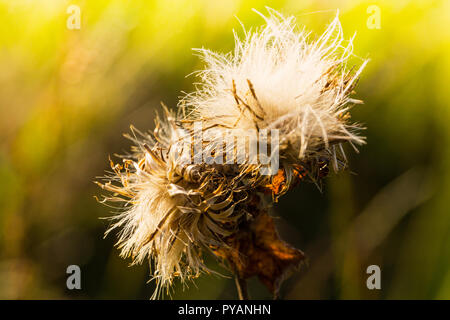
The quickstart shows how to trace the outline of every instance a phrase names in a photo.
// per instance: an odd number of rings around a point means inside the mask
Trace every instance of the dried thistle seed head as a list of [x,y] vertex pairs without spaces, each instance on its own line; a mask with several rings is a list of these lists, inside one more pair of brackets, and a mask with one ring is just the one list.
[[285,18],[275,11],[269,9],[269,16],[265,17],[266,25],[254,31],[246,32],[243,40],[235,36],[235,49],[233,53],[222,54],[203,49],[198,50],[206,64],[205,69],[197,73],[201,81],[196,91],[185,96],[180,104],[191,110],[188,116],[203,120],[207,125],[227,128],[256,129],[266,128],[279,130],[280,144],[280,157],[285,159],[290,163],[301,163],[312,162],[321,157],[331,160],[334,168],[339,169],[338,153],[343,149],[334,147],[345,141],[355,145],[364,143],[364,138],[358,135],[359,126],[349,121],[348,111],[351,105],[360,102],[349,97],[367,60],[355,71],[347,70],[347,62],[352,53],[352,39],[345,41],[338,17],[333,20],[323,35],[316,40],[312,40],[308,33],[302,30],[297,31],[294,17]]
[[[133,139],[136,144],[133,155],[124,159],[125,167],[114,165],[114,173],[108,177],[109,181],[101,186],[113,194],[105,197],[106,202],[123,202],[123,213],[111,218],[113,222],[107,233],[115,229],[120,229],[117,245],[121,250],[121,257],[132,257],[134,263],[140,263],[150,257],[154,258],[154,276],[158,285],[158,290],[154,293],[159,294],[159,287],[169,286],[176,274],[184,280],[199,273],[203,266],[196,246],[186,246],[190,241],[188,233],[179,231],[177,220],[181,217],[180,206],[185,207],[185,197],[189,197],[188,191],[171,183],[174,163],[169,160],[168,153],[168,147],[175,135],[171,125],[158,122],[159,128],[155,133],[154,137],[146,134],[134,135]],[[183,256],[187,256],[187,262],[182,260]],[[190,268],[185,268],[185,263],[189,264]]]
[[[182,282],[209,270],[203,263],[203,252],[210,251],[218,257],[226,260],[233,272],[244,278],[257,275],[275,295],[282,279],[304,259],[303,253],[290,247],[279,238],[259,191],[269,191],[275,201],[300,180],[307,179],[319,184],[328,173],[330,163],[337,170],[345,166],[345,155],[342,148],[343,143],[362,144],[365,140],[357,134],[358,126],[349,122],[348,108],[358,101],[348,98],[365,63],[353,73],[345,68],[352,51],[352,41],[344,41],[337,16],[322,36],[315,41],[310,41],[305,31],[296,31],[294,18],[285,18],[271,9],[265,26],[254,32],[247,32],[243,40],[236,38],[235,54],[223,55],[206,50],[199,50],[207,64],[206,69],[199,74],[203,82],[195,92],[186,96],[181,102],[178,118],[166,110],[162,120],[158,118],[153,134],[142,134],[135,130],[131,138],[135,144],[132,155],[124,157],[123,164],[111,164],[112,172],[100,186],[111,193],[104,201],[123,203],[123,212],[112,218],[113,224],[107,232],[120,229],[118,244],[122,257],[132,257],[134,263],[140,263],[148,258],[154,261],[153,277],[158,282],[154,297],[158,297],[162,288],[168,288],[174,278],[179,277]],[[256,133],[249,138],[249,145],[258,145],[258,152],[247,154],[242,163],[233,151],[241,151],[239,145],[223,145],[222,136],[232,129],[237,136],[244,136],[250,128]],[[267,175],[260,171],[262,164],[253,160],[268,156],[270,164],[275,157],[278,166]],[[260,147],[266,143],[269,136],[277,142],[268,146],[269,153],[262,154]],[[199,132],[203,137],[198,150],[190,144]],[[226,154],[222,162],[204,160],[215,158],[221,153]],[[196,120],[202,123],[200,133],[196,128]]]
[[113,171],[100,186],[111,193],[103,201],[112,202],[120,202],[124,204],[122,213],[111,218],[113,222],[107,233],[116,229],[120,230],[117,246],[121,249],[121,257],[131,257],[134,263],[142,263],[146,258],[153,259],[153,278],[158,282],[154,297],[158,297],[163,287],[168,288],[176,276],[183,281],[196,277],[202,272],[210,271],[203,263],[202,252],[227,246],[224,239],[237,231],[240,220],[245,219],[245,202],[247,198],[247,186],[243,179],[235,177],[234,171],[220,170],[216,166],[201,164],[190,164],[184,161],[181,140],[190,132],[178,126],[170,113],[166,111],[165,120],[158,120],[153,135],[140,133],[134,129],[134,134],[131,138],[135,143],[134,154],[123,159],[124,165],[110,163]]

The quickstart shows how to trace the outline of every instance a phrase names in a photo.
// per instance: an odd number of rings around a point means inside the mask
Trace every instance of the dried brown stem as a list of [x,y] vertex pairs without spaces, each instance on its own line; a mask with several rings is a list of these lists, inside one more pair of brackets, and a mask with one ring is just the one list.
[[247,282],[245,279],[241,278],[237,275],[235,277],[236,288],[237,288],[239,300],[250,300],[250,298],[248,292]]

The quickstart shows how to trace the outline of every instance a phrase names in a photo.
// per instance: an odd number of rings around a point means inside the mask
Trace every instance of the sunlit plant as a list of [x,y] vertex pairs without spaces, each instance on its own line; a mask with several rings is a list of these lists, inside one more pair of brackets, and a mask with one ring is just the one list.
[[[362,127],[350,121],[349,109],[362,101],[350,98],[359,76],[367,62],[363,60],[358,68],[348,68],[347,63],[353,52],[352,39],[345,41],[337,15],[322,35],[314,40],[307,31],[297,29],[295,19],[269,9],[269,15],[263,16],[266,25],[253,31],[246,31],[242,39],[235,35],[235,51],[227,54],[216,53],[205,49],[197,50],[205,62],[205,68],[197,73],[200,80],[195,91],[186,95],[180,100],[177,113],[164,108],[163,115],[156,120],[156,127],[153,132],[143,133],[134,128],[128,137],[135,143],[131,155],[125,155],[119,163],[111,163],[111,171],[99,185],[108,192],[103,201],[110,203],[120,203],[121,213],[112,217],[112,223],[107,232],[119,230],[118,246],[124,259],[131,256],[133,263],[141,263],[149,258],[152,263],[152,277],[158,286],[152,298],[159,298],[163,288],[170,294],[169,288],[175,278],[185,281],[213,271],[204,264],[205,254],[210,254],[222,262],[235,276],[240,299],[248,298],[245,281],[256,275],[276,298],[282,281],[304,261],[304,254],[280,239],[268,210],[270,205],[300,182],[313,182],[320,188],[330,169],[341,170],[348,166],[342,145],[349,144],[355,148],[365,142],[359,132]],[[246,144],[242,145],[235,143],[239,137],[246,137]]]

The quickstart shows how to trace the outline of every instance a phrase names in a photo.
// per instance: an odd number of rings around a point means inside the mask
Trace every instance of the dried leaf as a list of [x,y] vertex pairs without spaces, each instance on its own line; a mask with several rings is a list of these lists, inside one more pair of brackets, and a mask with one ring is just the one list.
[[260,211],[254,219],[248,224],[247,228],[241,228],[240,232],[227,239],[227,244],[231,247],[216,249],[215,254],[227,262],[232,271],[241,279],[246,279],[257,276],[262,283],[266,286],[275,297],[277,297],[280,286],[283,280],[287,278],[294,269],[298,268],[305,258],[303,252],[293,247],[281,240],[277,231],[272,217],[264,211]]

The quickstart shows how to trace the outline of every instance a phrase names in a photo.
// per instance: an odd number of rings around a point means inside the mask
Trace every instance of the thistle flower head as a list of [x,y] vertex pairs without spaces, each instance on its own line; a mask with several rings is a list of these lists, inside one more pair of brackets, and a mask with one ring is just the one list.
[[197,73],[201,80],[196,91],[185,96],[181,103],[192,110],[188,117],[196,117],[211,126],[220,126],[228,128],[260,128],[278,129],[280,137],[280,153],[282,158],[289,158],[293,161],[306,161],[324,156],[332,160],[336,170],[340,167],[336,155],[336,146],[343,142],[354,144],[364,144],[364,139],[357,134],[359,126],[350,122],[348,111],[352,104],[361,102],[349,97],[367,60],[356,71],[347,69],[347,62],[352,53],[353,48],[352,39],[346,41],[337,15],[323,34],[316,40],[311,40],[311,36],[303,30],[297,31],[294,17],[285,18],[275,11],[269,9],[269,16],[264,17],[266,24],[258,30],[245,32],[243,40],[235,34],[235,49],[233,53],[223,54],[204,49],[197,50],[205,62],[206,68]]
[[[366,62],[355,71],[347,70],[347,62],[352,53],[352,40],[345,42],[338,17],[333,20],[323,35],[313,42],[305,31],[298,31],[293,17],[285,18],[271,9],[269,16],[265,17],[266,25],[255,31],[247,31],[243,39],[235,38],[235,52],[221,55],[205,49],[198,50],[207,65],[199,74],[201,81],[196,91],[185,96],[180,102],[180,111],[177,117],[166,109],[163,118],[156,119],[156,128],[153,133],[142,133],[133,129],[134,136],[128,136],[135,144],[131,155],[123,157],[123,164],[111,164],[112,171],[99,186],[111,193],[105,197],[105,201],[123,203],[123,212],[112,218],[113,222],[107,233],[116,229],[120,230],[118,244],[122,257],[132,257],[134,263],[141,263],[147,258],[153,261],[153,278],[158,282],[154,298],[177,277],[184,281],[210,271],[203,263],[203,252],[209,251],[219,258],[227,260],[232,270],[244,278],[256,275],[275,293],[286,272],[296,266],[304,257],[300,251],[289,246],[280,240],[262,199],[261,193],[270,191],[275,201],[297,182],[308,177],[316,183],[326,175],[331,160],[336,170],[344,166],[342,143],[361,144],[365,141],[358,133],[359,126],[349,122],[348,109],[358,101],[349,97]],[[217,155],[235,149],[222,146],[218,135],[232,129],[240,134],[251,128],[260,133],[265,129],[276,130],[279,144],[271,147],[269,157],[280,157],[281,163],[280,169],[268,175],[261,174],[251,158],[242,164],[226,163],[192,162],[199,152]],[[202,121],[202,135],[208,138],[201,143],[202,151],[197,151],[184,143],[196,138],[195,121]],[[261,135],[256,135],[253,141],[261,146]]]
[[[147,258],[153,258],[154,266],[153,276],[157,281],[159,289],[154,292],[157,296],[160,292],[159,287],[167,286],[172,280],[175,275],[179,275],[183,280],[189,277],[198,275],[202,264],[198,255],[195,251],[196,247],[187,245],[192,240],[187,233],[191,224],[186,221],[193,218],[189,215],[195,209],[186,205],[186,200],[193,193],[186,190],[180,185],[172,184],[177,178],[175,159],[171,155],[171,145],[176,145],[178,135],[174,121],[170,119],[164,122],[157,119],[157,128],[153,134],[145,134],[133,129],[134,136],[127,136],[135,142],[132,155],[123,158],[123,164],[115,164],[111,162],[112,174],[106,177],[107,183],[101,185],[103,189],[109,191],[113,195],[104,197],[106,201],[123,203],[123,213],[113,217],[113,222],[106,234],[115,229],[121,229],[117,245],[121,250],[121,257],[132,257],[134,263],[141,263]],[[181,256],[187,256],[189,268],[181,261]],[[186,230],[179,230],[178,226],[181,220],[186,223],[183,226]],[[184,216],[180,210],[186,211]]]
[[176,276],[183,281],[199,276],[202,271],[209,272],[202,259],[202,251],[226,246],[224,239],[236,231],[237,221],[246,213],[241,204],[248,198],[242,179],[233,179],[213,166],[206,166],[202,164],[187,164],[182,157],[183,149],[182,138],[189,133],[178,125],[170,112],[166,109],[165,120],[156,119],[156,130],[151,134],[144,134],[133,128],[134,136],[127,136],[135,142],[132,155],[123,158],[123,164],[115,164],[111,162],[112,173],[106,177],[107,182],[99,186],[113,194],[105,197],[104,201],[123,203],[124,212],[112,218],[113,222],[107,232],[117,229],[121,229],[117,245],[121,250],[121,257],[131,257],[134,263],[141,263],[147,258],[153,259],[154,265],[153,278],[158,282],[154,297],[158,297],[163,287],[168,288]]

